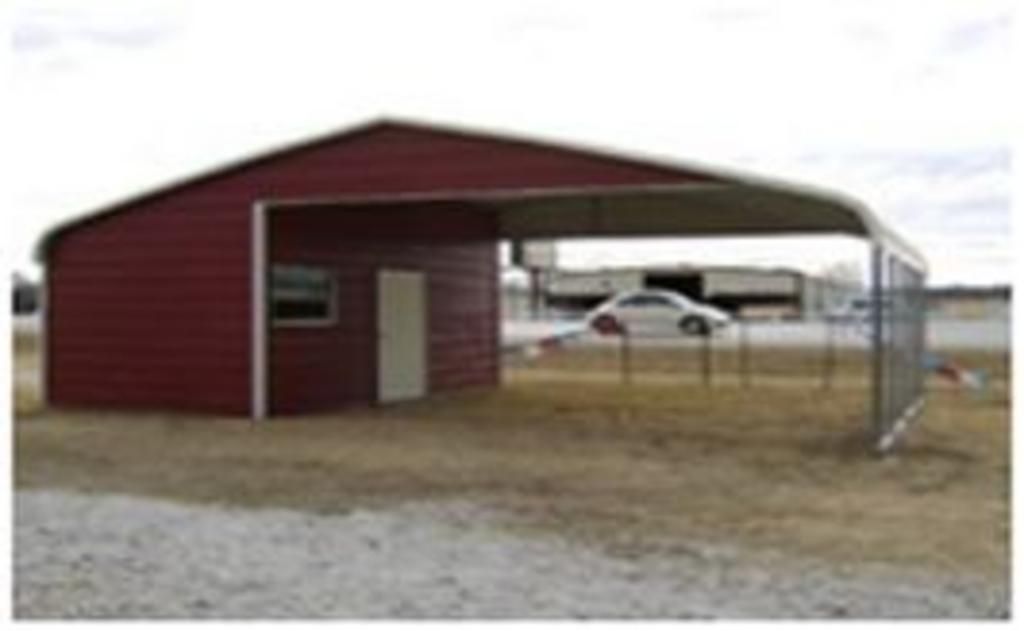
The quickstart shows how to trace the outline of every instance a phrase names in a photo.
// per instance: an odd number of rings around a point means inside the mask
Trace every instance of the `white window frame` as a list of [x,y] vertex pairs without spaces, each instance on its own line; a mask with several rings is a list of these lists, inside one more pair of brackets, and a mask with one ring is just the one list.
[[[269,281],[267,306],[268,312],[267,317],[272,328],[276,329],[299,328],[327,328],[336,325],[338,321],[338,284],[336,276],[330,268],[322,265],[300,262],[274,262],[269,267],[268,271]],[[273,269],[278,266],[314,269],[322,271],[326,274],[328,282],[327,315],[323,317],[309,318],[292,318],[280,319],[275,316],[273,277]]]

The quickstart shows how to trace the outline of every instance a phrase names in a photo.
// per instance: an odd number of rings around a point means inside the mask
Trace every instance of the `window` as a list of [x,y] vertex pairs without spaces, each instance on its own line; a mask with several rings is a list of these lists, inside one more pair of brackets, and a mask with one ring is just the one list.
[[630,307],[660,307],[671,306],[671,301],[662,296],[654,294],[636,294],[627,298],[621,302],[621,306]]
[[332,276],[326,269],[302,265],[273,265],[271,272],[271,304],[272,320],[275,325],[330,325],[336,320],[336,284]]

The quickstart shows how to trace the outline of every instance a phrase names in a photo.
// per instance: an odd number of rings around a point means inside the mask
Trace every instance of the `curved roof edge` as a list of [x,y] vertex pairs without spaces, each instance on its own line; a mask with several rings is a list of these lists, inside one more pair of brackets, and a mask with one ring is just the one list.
[[710,177],[726,184],[733,184],[806,198],[816,198],[838,206],[855,217],[864,228],[863,237],[907,260],[923,271],[927,270],[927,261],[921,252],[908,241],[885,224],[861,201],[844,193],[807,184],[763,176],[740,170],[639,152],[558,139],[538,138],[498,128],[465,127],[449,123],[399,117],[381,116],[316,135],[285,143],[254,155],[245,156],[203,171],[172,180],[110,203],[54,225],[41,236],[37,243],[34,254],[37,261],[44,263],[49,244],[62,234],[78,226],[126,209],[133,204],[276,158],[325,143],[339,140],[383,126],[394,126],[485,139],[526,144],[538,147],[579,152],[597,157]]

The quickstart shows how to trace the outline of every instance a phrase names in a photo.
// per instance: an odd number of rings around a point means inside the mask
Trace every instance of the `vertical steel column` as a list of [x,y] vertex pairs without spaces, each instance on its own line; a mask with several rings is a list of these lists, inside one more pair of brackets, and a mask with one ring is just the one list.
[[926,288],[927,279],[925,274],[922,270],[918,277],[918,292],[920,304],[920,318],[918,335],[919,353],[920,360],[919,365],[918,381],[919,395],[923,398],[925,393],[927,374],[924,367],[924,360],[928,345],[928,306]]
[[267,275],[268,271],[268,258],[267,215],[268,207],[265,203],[257,201],[252,207],[251,216],[251,289],[251,350],[250,354],[251,370],[251,417],[253,421],[263,420],[267,417],[269,409],[269,388],[268,367],[269,346],[268,339],[269,332]]
[[884,344],[884,322],[883,313],[885,252],[881,244],[875,242],[871,247],[870,278],[870,324],[871,398],[869,426],[872,440],[875,445],[885,436],[887,423],[885,369],[886,360]]

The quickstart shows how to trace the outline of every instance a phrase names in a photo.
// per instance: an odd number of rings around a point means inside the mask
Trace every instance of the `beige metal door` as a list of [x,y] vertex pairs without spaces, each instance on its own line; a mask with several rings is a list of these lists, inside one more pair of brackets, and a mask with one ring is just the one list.
[[426,290],[424,274],[420,272],[389,270],[379,270],[378,275],[378,400],[383,403],[419,398],[426,394],[426,342],[427,334],[426,311]]

